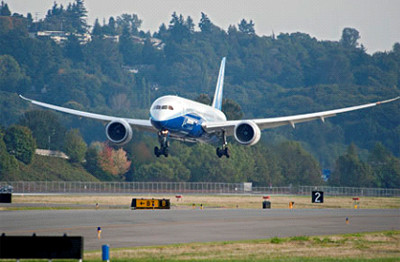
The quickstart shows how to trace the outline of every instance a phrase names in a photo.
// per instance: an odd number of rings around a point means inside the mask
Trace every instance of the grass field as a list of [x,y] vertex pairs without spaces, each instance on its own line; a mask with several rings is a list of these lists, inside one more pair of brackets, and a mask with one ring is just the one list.
[[[385,261],[389,262],[400,261],[400,231],[385,231],[379,232],[310,237],[304,236],[285,238],[276,238],[260,240],[216,242],[204,243],[179,244],[160,246],[142,247],[115,249],[110,249],[110,261],[156,261],[282,261],[295,262],[299,261],[318,262],[348,261],[352,262],[367,261]],[[102,256],[101,251],[84,252],[84,261],[101,261]],[[43,260],[22,260],[25,261],[45,261]],[[74,260],[56,260],[59,261],[76,261]],[[6,261],[16,261],[14,260],[3,260]]]
[[[255,195],[216,195],[212,196],[200,195],[183,195],[182,199],[177,201],[174,195],[70,195],[13,195],[13,203],[24,204],[41,204],[44,206],[53,204],[60,205],[67,205],[62,208],[79,208],[79,204],[86,208],[95,208],[97,202],[100,208],[121,208],[125,207],[129,208],[132,198],[154,198],[158,199],[163,198],[170,199],[172,208],[192,208],[194,203],[198,209],[201,203],[206,208],[261,208],[263,199],[261,195],[253,196]],[[354,202],[351,197],[333,197],[325,196],[324,203],[320,204],[312,204],[310,196],[276,196],[272,195],[270,200],[271,202],[271,208],[288,208],[291,201],[295,202],[294,208],[354,208]],[[400,198],[361,197],[359,203],[358,208],[380,209],[383,208],[400,208]],[[3,206],[3,210],[8,208]]]
[[[383,232],[326,236],[308,237],[275,238],[263,240],[202,243],[183,244],[151,247],[139,247],[128,249],[111,249],[110,254],[112,261],[229,261],[400,261],[400,231],[387,231]],[[101,256],[101,252],[87,252],[85,255],[85,260],[96,261],[100,261]]]

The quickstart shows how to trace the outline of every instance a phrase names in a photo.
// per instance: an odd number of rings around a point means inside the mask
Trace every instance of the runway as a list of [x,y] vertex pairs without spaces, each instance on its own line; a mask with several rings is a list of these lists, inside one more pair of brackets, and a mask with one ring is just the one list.
[[[400,209],[392,209],[375,210],[367,209],[272,209],[268,210],[256,209],[226,209],[184,210],[134,210],[124,209],[102,210],[43,210],[21,211],[0,211],[0,232],[9,235],[31,235],[35,232],[37,236],[48,235],[61,235],[65,233],[71,236],[84,236],[84,250],[99,250],[103,244],[109,244],[111,248],[160,245],[180,243],[219,241],[259,239],[305,235],[309,236],[390,230],[400,230]],[[102,231],[100,241],[97,237],[97,227],[101,227]],[[350,220],[348,225],[345,221],[347,216]]]

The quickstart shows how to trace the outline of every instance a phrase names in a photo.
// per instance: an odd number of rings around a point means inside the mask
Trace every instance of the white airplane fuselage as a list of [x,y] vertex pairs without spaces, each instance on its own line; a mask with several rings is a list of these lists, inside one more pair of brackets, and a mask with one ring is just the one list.
[[150,120],[152,125],[159,130],[168,130],[174,137],[179,138],[207,142],[211,140],[216,140],[216,136],[208,134],[203,129],[202,124],[206,122],[218,122],[227,120],[225,115],[222,111],[207,105],[191,100],[175,96],[168,95],[159,98],[152,103],[150,111]]

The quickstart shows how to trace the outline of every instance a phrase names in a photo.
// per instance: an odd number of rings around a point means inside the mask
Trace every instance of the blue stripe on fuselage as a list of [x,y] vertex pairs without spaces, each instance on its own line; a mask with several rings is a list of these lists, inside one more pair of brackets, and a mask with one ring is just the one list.
[[153,126],[160,130],[165,129],[171,132],[183,137],[188,136],[188,137],[199,138],[205,133],[201,125],[203,121],[201,117],[191,114],[186,114],[188,115],[181,116],[174,118],[166,120],[161,121],[157,121],[151,118],[151,122]]

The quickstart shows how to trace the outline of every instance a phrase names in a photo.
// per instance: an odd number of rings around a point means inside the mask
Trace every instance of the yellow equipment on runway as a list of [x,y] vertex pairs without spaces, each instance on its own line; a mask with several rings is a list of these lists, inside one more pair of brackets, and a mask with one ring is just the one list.
[[170,209],[170,200],[168,199],[132,199],[131,208],[134,209]]

